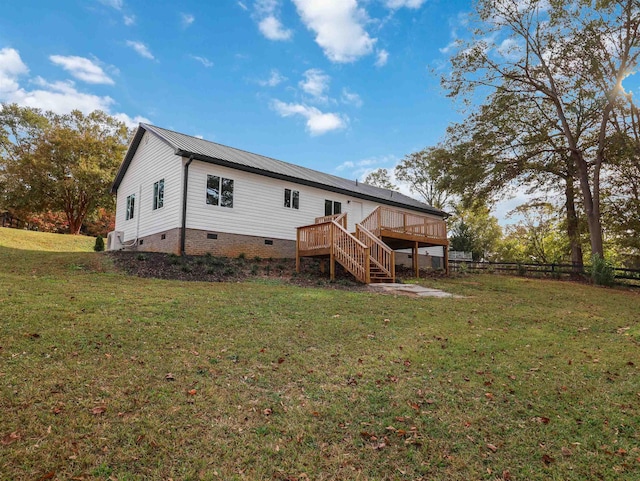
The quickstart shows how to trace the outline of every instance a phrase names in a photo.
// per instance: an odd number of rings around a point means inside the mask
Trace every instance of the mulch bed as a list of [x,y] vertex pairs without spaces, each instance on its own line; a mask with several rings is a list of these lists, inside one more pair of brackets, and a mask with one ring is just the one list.
[[336,266],[336,281],[330,281],[328,271],[324,275],[320,271],[319,260],[302,258],[300,274],[296,272],[294,259],[269,259],[240,257],[232,258],[209,256],[179,256],[172,254],[144,252],[116,251],[105,254],[111,258],[116,268],[129,274],[141,277],[187,281],[220,282],[235,282],[270,279],[289,284],[308,287],[320,287],[356,291],[364,291],[368,287],[355,281],[352,276],[339,265]]

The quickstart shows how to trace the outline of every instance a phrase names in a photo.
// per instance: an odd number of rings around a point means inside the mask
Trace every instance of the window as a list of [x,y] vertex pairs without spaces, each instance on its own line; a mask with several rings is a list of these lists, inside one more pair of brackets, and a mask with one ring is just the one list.
[[164,178],[159,181],[154,183],[154,191],[153,210],[155,210],[163,207],[164,193]]
[[299,209],[299,191],[288,189],[284,189],[284,207],[287,208]]
[[222,178],[218,176],[207,175],[206,202],[209,205],[233,208],[233,203],[234,181],[230,179]]
[[135,211],[135,194],[131,194],[131,195],[127,197],[126,214],[126,220],[128,220],[133,219]]
[[340,214],[341,212],[341,202],[332,201],[330,200],[325,200],[325,216],[335,215],[336,214]]

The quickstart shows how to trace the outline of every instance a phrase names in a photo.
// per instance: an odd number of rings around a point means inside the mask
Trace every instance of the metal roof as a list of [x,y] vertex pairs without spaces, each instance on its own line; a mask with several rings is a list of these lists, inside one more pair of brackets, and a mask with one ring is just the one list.
[[354,181],[238,149],[144,123],[140,123],[137,131],[132,141],[112,187],[112,192],[116,192],[139,144],[145,131],[151,132],[173,148],[177,156],[190,157],[203,161],[238,169],[288,181],[378,202],[389,205],[407,208],[445,217],[449,214],[396,191],[385,189]]

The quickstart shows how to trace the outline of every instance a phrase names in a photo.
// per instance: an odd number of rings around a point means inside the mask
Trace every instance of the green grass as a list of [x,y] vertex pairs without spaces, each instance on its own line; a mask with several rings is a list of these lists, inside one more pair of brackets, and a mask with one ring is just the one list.
[[424,282],[467,297],[460,299],[419,299],[355,292],[295,287],[275,282],[193,283],[134,278],[113,271],[104,254],[41,251],[2,229],[0,241],[0,479],[83,479],[87,480],[202,479],[518,480],[636,480],[640,478],[640,296],[635,292],[598,288],[574,283],[495,276],[472,276]]
[[0,246],[13,247],[22,250],[53,252],[92,252],[95,244],[95,238],[82,235],[73,236],[69,235],[46,233],[14,229],[0,227]]

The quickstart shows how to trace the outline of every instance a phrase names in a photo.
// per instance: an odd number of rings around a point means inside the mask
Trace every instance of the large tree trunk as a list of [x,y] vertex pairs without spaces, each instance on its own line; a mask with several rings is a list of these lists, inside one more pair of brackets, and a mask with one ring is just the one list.
[[598,255],[603,258],[603,235],[601,222],[599,205],[594,200],[594,194],[598,194],[599,199],[599,192],[592,193],[589,176],[588,166],[581,154],[575,151],[572,154],[578,173],[582,195],[584,208],[587,220],[590,238],[591,251],[592,255]]
[[566,213],[567,219],[567,234],[570,241],[571,257],[574,272],[582,272],[583,268],[583,255],[579,230],[579,221],[575,204],[575,193],[573,176],[570,174],[565,180]]

